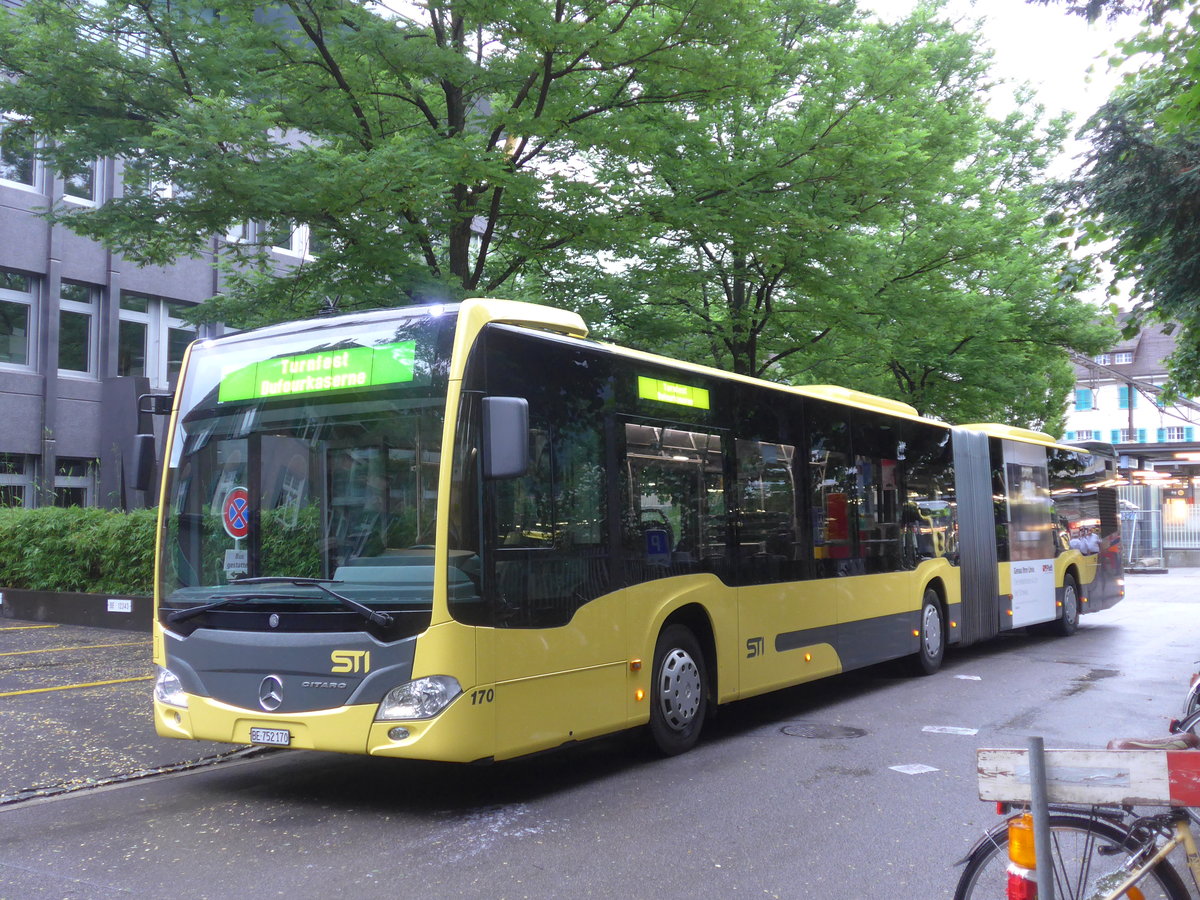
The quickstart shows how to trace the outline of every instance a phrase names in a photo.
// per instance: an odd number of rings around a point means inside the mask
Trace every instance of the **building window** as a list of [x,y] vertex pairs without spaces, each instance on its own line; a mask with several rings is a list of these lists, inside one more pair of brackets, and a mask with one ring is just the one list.
[[29,276],[10,270],[0,269],[0,363],[28,368],[32,366],[32,331],[35,320],[34,311],[34,280]]
[[226,241],[230,243],[242,243],[250,240],[251,233],[250,222],[246,221],[238,221],[230,225],[225,234]]
[[1112,432],[1112,443],[1119,444],[1147,443],[1146,429],[1136,429],[1132,430],[1127,428],[1125,429],[1114,429]]
[[68,458],[59,458],[56,462],[56,473],[54,487],[54,505],[61,507],[77,506],[82,507],[93,506],[95,498],[97,465],[95,460]]
[[1092,389],[1081,388],[1075,390],[1075,407],[1076,411],[1084,411],[1094,409],[1094,395]]
[[1123,351],[1112,354],[1112,364],[1117,365],[1123,365],[1132,364],[1134,360],[1134,355],[1132,351]]
[[324,241],[313,242],[309,226],[287,221],[260,224],[257,243],[274,251],[292,256],[309,257],[320,251],[328,249]]
[[1094,362],[1101,365],[1110,365],[1112,361],[1112,355],[1107,353],[1099,354],[1093,357]]
[[1098,433],[1094,430],[1082,429],[1071,433],[1075,437],[1068,437],[1069,440],[1086,441],[1098,440]]
[[64,185],[64,196],[70,199],[90,204],[97,202],[97,163],[94,159],[74,169],[63,173]]
[[153,388],[167,388],[180,370],[184,352],[196,335],[196,329],[182,320],[181,315],[191,305],[179,301],[132,292],[122,291],[119,318],[117,375],[122,376],[143,376],[149,378]]
[[1118,385],[1119,409],[1126,410],[1137,407],[1137,396],[1131,385]]
[[22,507],[31,503],[33,492],[33,460],[28,456],[17,454],[0,454],[0,507]]
[[0,117],[0,180],[32,187],[35,183],[37,168],[37,163],[34,150],[35,144],[32,138],[25,135],[18,135],[10,123],[6,123],[4,118]]
[[96,315],[99,287],[64,279],[61,283],[59,307],[59,370],[64,373],[78,375],[96,375],[97,339]]
[[1159,429],[1159,442],[1175,442],[1192,441],[1194,436],[1194,428],[1182,426],[1171,426]]

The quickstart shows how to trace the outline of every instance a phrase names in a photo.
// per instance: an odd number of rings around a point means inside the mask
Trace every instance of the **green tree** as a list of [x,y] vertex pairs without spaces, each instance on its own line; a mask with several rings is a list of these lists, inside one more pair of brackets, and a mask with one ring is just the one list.
[[1102,17],[1112,20],[1128,15],[1146,15],[1158,22],[1169,9],[1178,5],[1174,0],[1026,0],[1033,5],[1061,5],[1071,14],[1081,16],[1093,23]]
[[1148,319],[1176,325],[1177,350],[1169,361],[1173,390],[1192,396],[1200,394],[1200,54],[1200,9],[1145,23],[1144,31],[1121,46],[1125,62],[1137,61],[1139,68],[1130,74],[1083,130],[1092,146],[1075,187],[1076,199],[1083,207],[1083,243],[1110,242],[1101,254],[1113,267],[1113,292],[1127,279],[1136,304],[1126,329],[1133,333]]
[[476,295],[508,290],[531,259],[549,260],[578,238],[604,202],[590,178],[575,165],[586,152],[623,141],[629,117],[644,107],[669,106],[733,90],[747,78],[737,57],[757,39],[749,0],[503,0],[432,0],[402,16],[363,0],[283,0],[276,4],[237,0],[215,5],[208,0],[32,0],[0,18],[0,68],[16,77],[0,86],[0,106],[26,118],[24,128],[44,139],[43,157],[64,172],[98,156],[123,157],[132,170],[124,195],[97,209],[59,209],[53,216],[140,264],[159,264],[209,248],[211,239],[243,221],[310,226],[321,250],[317,258],[282,274],[271,268],[265,242],[230,243],[223,253],[230,274],[227,295],[208,305],[206,316],[245,325],[311,313],[323,299],[348,308],[411,302],[413,298]]
[[771,76],[755,96],[692,110],[644,109],[642,117],[661,144],[639,160],[613,155],[596,167],[614,195],[627,196],[643,218],[641,244],[624,260],[600,253],[546,278],[557,296],[575,289],[575,302],[612,337],[652,349],[667,344],[683,355],[752,375],[802,382],[829,381],[904,399],[924,412],[956,419],[995,419],[1057,429],[1071,377],[1066,349],[1098,352],[1116,333],[1094,323],[1096,311],[1074,296],[1067,249],[1044,223],[1051,206],[1041,185],[1047,160],[1062,144],[1065,122],[1042,123],[1037,111],[996,122],[988,118],[980,100],[987,68],[969,39],[925,11],[895,26],[875,26],[843,14],[839,20],[802,1],[762,6],[774,12],[775,53],[762,59]]

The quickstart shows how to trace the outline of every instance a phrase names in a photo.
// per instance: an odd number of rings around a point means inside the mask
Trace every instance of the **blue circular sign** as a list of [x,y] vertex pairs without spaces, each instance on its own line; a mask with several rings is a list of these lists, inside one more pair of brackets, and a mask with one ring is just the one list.
[[250,523],[249,509],[250,511],[248,492],[244,487],[234,487],[227,495],[223,503],[222,523],[225,530],[231,537],[238,540],[243,539],[248,535]]

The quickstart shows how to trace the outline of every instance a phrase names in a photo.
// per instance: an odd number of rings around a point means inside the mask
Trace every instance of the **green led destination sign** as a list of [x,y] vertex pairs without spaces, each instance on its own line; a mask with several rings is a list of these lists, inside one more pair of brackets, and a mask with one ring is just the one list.
[[413,381],[414,375],[416,342],[411,340],[372,347],[356,347],[276,358],[251,364],[227,373],[220,381],[218,403],[318,393]]
[[638,376],[638,395],[640,399],[646,399],[707,410],[710,406],[708,390],[669,382],[644,376]]

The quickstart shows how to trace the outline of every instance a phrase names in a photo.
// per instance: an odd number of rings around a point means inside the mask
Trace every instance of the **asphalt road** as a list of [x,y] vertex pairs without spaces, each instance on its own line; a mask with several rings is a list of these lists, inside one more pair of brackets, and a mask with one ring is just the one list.
[[[18,647],[0,630],[0,654],[75,645],[73,655],[0,656],[0,752],[9,802],[0,806],[0,899],[138,896],[160,898],[293,897],[801,897],[822,900],[950,897],[958,873],[953,864],[996,818],[992,806],[976,800],[974,751],[981,746],[1025,747],[1030,734],[1042,735],[1049,747],[1102,747],[1110,737],[1161,733],[1178,707],[1200,651],[1200,571],[1178,570],[1169,575],[1130,576],[1128,599],[1113,609],[1084,618],[1080,633],[1067,639],[1014,635],[951,655],[940,674],[914,679],[887,665],[728,706],[695,751],[672,760],[655,759],[628,735],[514,763],[465,767],[284,751],[178,769],[174,764],[211,758],[229,748],[159,740],[152,733],[146,703],[149,681],[99,685],[94,682],[150,675],[140,635],[84,629],[27,631]],[[32,797],[33,778],[60,788]],[[17,692],[59,686],[69,689],[34,694]],[[84,650],[105,642],[130,646]]]

